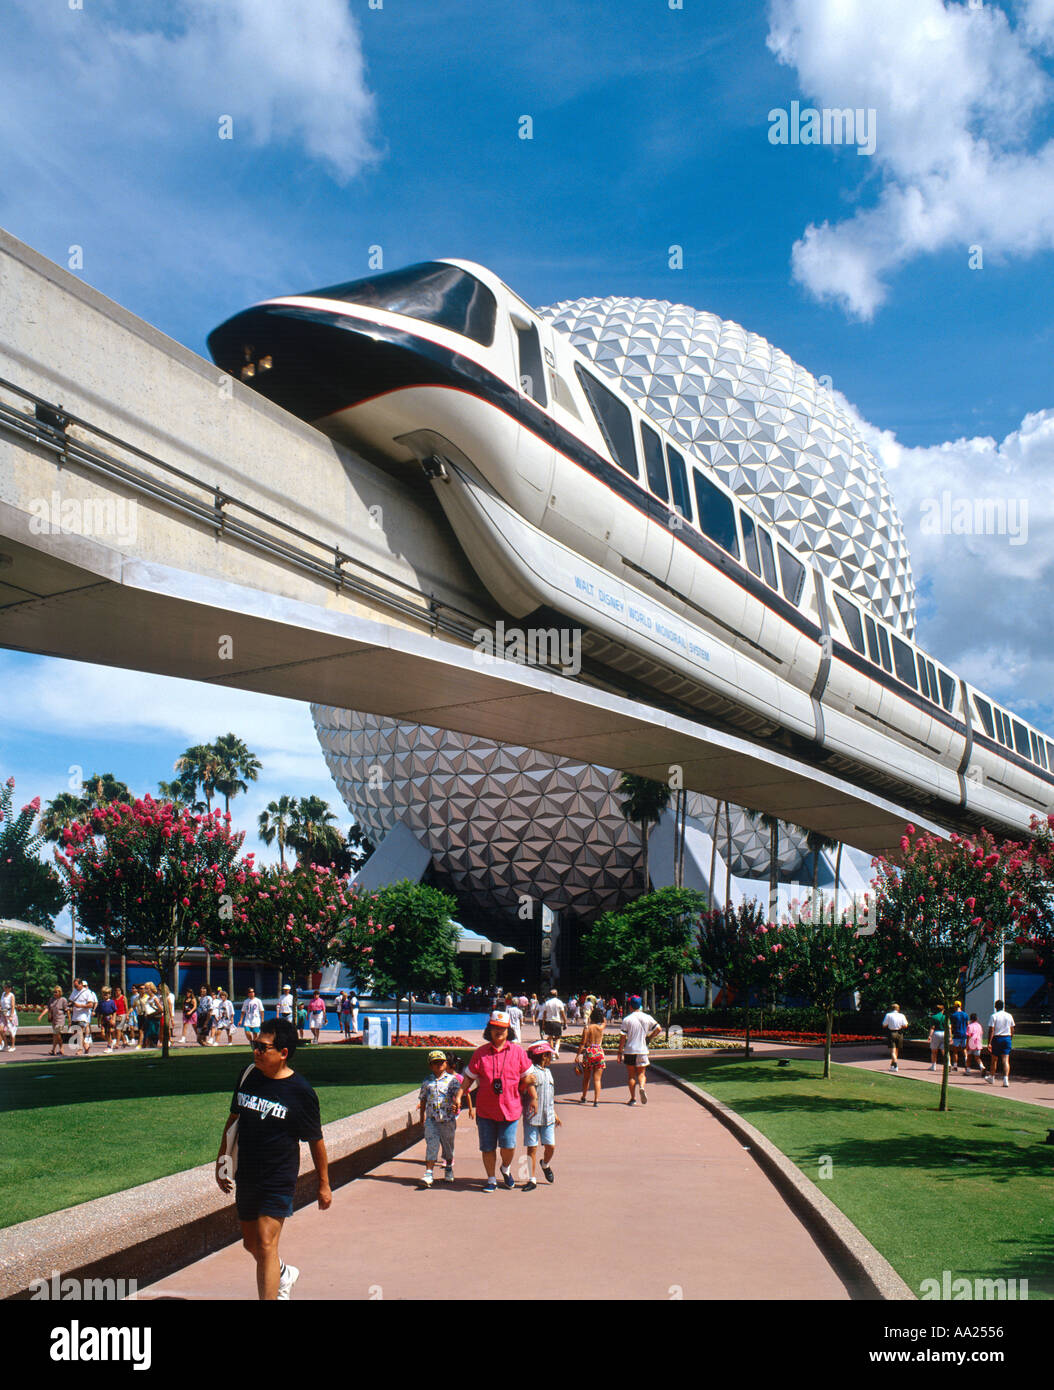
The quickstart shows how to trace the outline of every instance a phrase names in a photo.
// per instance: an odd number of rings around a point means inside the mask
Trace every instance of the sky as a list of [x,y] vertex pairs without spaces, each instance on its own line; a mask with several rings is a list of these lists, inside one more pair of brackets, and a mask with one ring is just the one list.
[[[61,265],[80,246],[84,280],[202,355],[210,329],[253,301],[365,275],[372,247],[381,247],[386,269],[444,255],[481,261],[537,306],[580,296],[618,294],[670,299],[738,321],[832,384],[881,459],[906,529],[919,597],[919,641],[942,661],[1054,735],[1051,576],[1054,516],[1054,0],[946,3],[938,0],[526,0],[136,0],[6,0],[0,62],[0,225]],[[264,762],[260,781],[231,808],[255,849],[255,816],[274,796],[320,794],[340,806],[304,705],[184,682],[0,651],[0,774],[16,776],[17,796],[50,798],[90,771],[111,771],[139,792],[154,791],[185,747],[235,731]],[[860,110],[857,143],[779,142],[781,119],[823,108]],[[951,534],[934,510],[963,517],[978,499],[999,499],[1012,522],[999,534]],[[670,247],[683,247],[683,266],[671,269]]]

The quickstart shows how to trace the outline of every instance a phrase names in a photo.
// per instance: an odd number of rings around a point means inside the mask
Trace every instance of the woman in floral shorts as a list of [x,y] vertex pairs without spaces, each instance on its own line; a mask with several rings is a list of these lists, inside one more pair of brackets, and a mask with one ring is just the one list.
[[605,1067],[605,1062],[602,1043],[604,1034],[605,1015],[600,1008],[594,1007],[590,1013],[588,1024],[584,1027],[582,1037],[575,1060],[576,1069],[582,1072],[583,1082],[580,1103],[585,1104],[591,1077],[594,1091],[593,1106],[597,1106],[601,1089],[602,1073]]

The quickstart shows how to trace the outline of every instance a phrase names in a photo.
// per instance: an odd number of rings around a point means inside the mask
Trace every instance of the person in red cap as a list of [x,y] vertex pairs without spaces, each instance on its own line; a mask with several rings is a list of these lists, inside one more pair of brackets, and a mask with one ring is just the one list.
[[511,1190],[516,1186],[510,1170],[516,1144],[518,1123],[522,1114],[533,1116],[537,1107],[536,1088],[528,1074],[532,1069],[532,1062],[522,1047],[508,1041],[510,1019],[505,1011],[493,1011],[484,1032],[487,1041],[474,1053],[464,1071],[462,1091],[467,1094],[473,1083],[477,1083],[476,1118],[480,1149],[487,1177],[484,1192],[496,1191],[496,1154],[501,1149],[501,1175],[504,1186]]
[[552,1161],[555,1150],[555,1129],[563,1123],[556,1113],[554,1081],[550,1069],[554,1051],[548,1042],[540,1041],[527,1048],[527,1054],[534,1065],[529,1076],[535,1087],[537,1103],[533,1114],[524,1113],[524,1141],[530,1166],[529,1177],[521,1190],[530,1191],[536,1189],[535,1166],[539,1143],[543,1146],[541,1166],[543,1175],[548,1183],[554,1182]]

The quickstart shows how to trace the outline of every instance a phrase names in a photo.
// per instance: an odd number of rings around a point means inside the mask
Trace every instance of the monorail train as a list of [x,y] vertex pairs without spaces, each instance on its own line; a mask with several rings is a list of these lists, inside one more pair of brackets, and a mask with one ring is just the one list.
[[874,788],[951,826],[1027,829],[1031,813],[1054,811],[1054,743],[908,641],[771,532],[705,465],[656,426],[620,389],[491,272],[469,261],[441,260],[313,291],[264,301],[215,328],[207,343],[217,365],[287,410],[391,469],[422,469],[485,589],[510,616],[576,625],[591,672],[602,670],[611,685],[797,755],[862,786]]

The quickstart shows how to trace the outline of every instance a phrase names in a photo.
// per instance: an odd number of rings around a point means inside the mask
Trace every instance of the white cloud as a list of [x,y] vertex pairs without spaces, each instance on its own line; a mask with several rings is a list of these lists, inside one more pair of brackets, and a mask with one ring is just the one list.
[[1054,408],[1030,414],[1002,442],[990,437],[963,438],[928,447],[907,448],[889,431],[881,431],[862,419],[842,397],[841,402],[853,416],[864,437],[881,461],[905,529],[920,597],[919,642],[958,673],[1042,722],[1050,719],[1054,672],[1050,633],[1054,624],[1054,495]]
[[793,273],[817,298],[837,301],[853,316],[869,320],[887,296],[889,275],[915,256],[958,247],[966,265],[967,247],[980,246],[986,256],[1025,255],[1054,247],[1054,140],[1032,148],[1035,124],[1054,96],[1054,85],[1038,59],[1037,50],[1054,39],[1054,0],[1029,0],[1016,30],[1002,9],[990,3],[978,9],[934,0],[884,0],[879,13],[867,0],[771,0],[768,45],[780,62],[796,68],[806,97],[818,106],[873,108],[877,113],[877,147],[870,161],[881,182],[876,202],[842,221],[810,224],[792,250]]

